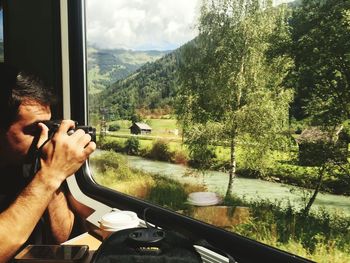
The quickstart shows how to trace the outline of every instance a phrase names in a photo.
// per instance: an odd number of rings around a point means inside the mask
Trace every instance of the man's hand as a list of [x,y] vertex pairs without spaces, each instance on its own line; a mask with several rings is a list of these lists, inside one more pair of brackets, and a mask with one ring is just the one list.
[[[69,135],[67,133],[69,130],[74,129],[74,122],[70,120],[63,120],[60,126],[50,141],[46,143],[42,150],[41,168],[42,172],[48,176],[47,180],[50,180],[50,184],[53,183],[58,188],[61,183],[69,176],[76,172],[90,155],[96,148],[96,144],[91,141],[91,136],[82,130],[76,130],[73,134]],[[48,129],[45,124],[39,123],[41,130],[38,146],[42,145],[48,139]]]

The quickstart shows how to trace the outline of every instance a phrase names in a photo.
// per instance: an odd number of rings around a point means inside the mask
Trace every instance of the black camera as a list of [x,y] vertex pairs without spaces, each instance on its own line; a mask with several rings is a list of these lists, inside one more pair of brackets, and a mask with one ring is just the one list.
[[[85,133],[89,134],[91,137],[91,141],[95,142],[96,144],[96,129],[90,126],[80,126],[76,121],[75,124],[75,128],[68,131],[68,134],[70,134],[74,132],[76,130],[81,129],[85,131]],[[49,137],[51,137],[58,129],[62,121],[63,120],[50,120],[46,121],[42,121],[49,129]]]

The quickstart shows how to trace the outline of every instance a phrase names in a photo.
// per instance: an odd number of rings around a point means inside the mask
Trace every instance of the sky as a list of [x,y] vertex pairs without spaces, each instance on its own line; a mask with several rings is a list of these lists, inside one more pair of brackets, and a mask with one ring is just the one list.
[[[197,35],[196,24],[198,19],[201,0],[86,0],[86,14],[87,42],[101,48],[105,48],[109,49],[120,48],[136,50],[173,50],[192,39]],[[275,0],[275,5],[284,2],[289,2],[294,0]]]

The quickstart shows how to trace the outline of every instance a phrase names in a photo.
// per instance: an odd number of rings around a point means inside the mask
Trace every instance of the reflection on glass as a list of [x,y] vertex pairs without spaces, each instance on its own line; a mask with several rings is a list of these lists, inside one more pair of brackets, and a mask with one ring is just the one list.
[[275,1],[273,5],[265,1],[245,1],[231,0],[203,1],[199,0],[157,1],[103,0],[87,0],[87,33],[89,113],[90,125],[96,126],[99,134],[98,149],[91,161],[94,177],[99,184],[157,204],[228,230],[319,262],[350,262],[350,167],[349,163],[350,119],[349,67],[350,20],[346,4],[333,1]]

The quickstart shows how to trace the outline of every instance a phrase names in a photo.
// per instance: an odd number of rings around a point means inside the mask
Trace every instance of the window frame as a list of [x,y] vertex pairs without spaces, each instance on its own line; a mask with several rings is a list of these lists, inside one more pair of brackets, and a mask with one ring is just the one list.
[[[148,209],[146,217],[147,221],[163,228],[178,231],[195,239],[204,239],[232,256],[241,263],[256,262],[288,262],[292,263],[313,262],[295,255],[264,244],[234,233],[177,213],[164,208],[102,186],[97,184],[93,178],[87,161],[75,175],[74,183],[67,181],[71,190],[75,182],[82,194],[77,198],[79,202],[85,204],[88,197],[103,204],[105,209],[115,208],[131,210],[137,213],[139,217],[143,219],[143,215],[146,208]],[[70,117],[82,124],[87,124],[88,120],[87,111],[88,113],[87,92],[87,68],[85,26],[85,0],[76,0],[74,1],[64,0],[67,5],[68,32],[69,46],[69,62],[70,110]],[[92,207],[96,210],[99,208]]]

